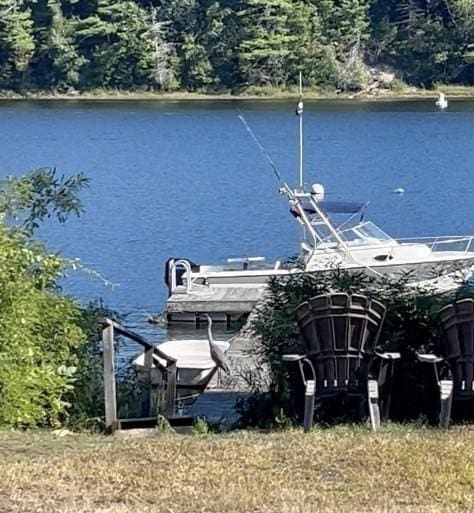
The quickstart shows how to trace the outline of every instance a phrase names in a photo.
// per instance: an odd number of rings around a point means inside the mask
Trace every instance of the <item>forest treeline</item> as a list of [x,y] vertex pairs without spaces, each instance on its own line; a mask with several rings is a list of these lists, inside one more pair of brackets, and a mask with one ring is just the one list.
[[296,84],[299,71],[303,71],[306,87],[346,91],[363,89],[371,82],[371,67],[386,66],[394,70],[398,79],[413,85],[429,87],[436,83],[474,84],[474,0],[101,0],[0,0],[0,89],[16,91],[60,91],[104,89],[222,92],[240,92],[260,87],[287,88]]

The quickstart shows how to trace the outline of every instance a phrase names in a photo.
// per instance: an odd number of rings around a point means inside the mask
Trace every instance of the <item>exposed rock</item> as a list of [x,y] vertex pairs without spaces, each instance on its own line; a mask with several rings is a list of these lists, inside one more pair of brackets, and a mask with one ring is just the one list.
[[382,67],[373,67],[368,69],[374,81],[379,83],[380,86],[385,87],[390,87],[390,86],[396,77],[395,71],[390,68],[384,66]]

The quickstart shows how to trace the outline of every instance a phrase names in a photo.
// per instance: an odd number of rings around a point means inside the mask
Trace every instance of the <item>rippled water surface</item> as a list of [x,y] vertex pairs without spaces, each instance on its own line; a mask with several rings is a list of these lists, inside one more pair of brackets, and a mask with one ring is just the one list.
[[[297,163],[297,122],[293,103],[275,102],[0,102],[0,162],[2,174],[18,175],[39,166],[52,166],[65,173],[81,171],[91,178],[91,187],[82,196],[86,212],[80,219],[73,219],[63,226],[48,224],[41,233],[51,246],[69,257],[79,257],[85,265],[117,285],[112,288],[83,273],[73,273],[64,287],[84,301],[100,297],[120,312],[131,313],[134,324],[141,324],[146,315],[161,311],[166,297],[163,275],[164,262],[171,256],[186,256],[197,262],[217,262],[229,256],[265,255],[270,259],[295,254],[298,230],[283,198],[277,194],[278,185],[259,151],[239,121],[236,111],[239,107],[289,183],[295,182]],[[451,102],[447,112],[437,111],[433,102],[305,102],[305,176],[309,183],[322,182],[331,197],[370,201],[369,215],[391,235],[410,236],[474,233],[474,102]],[[401,196],[390,192],[401,186],[407,192]]]

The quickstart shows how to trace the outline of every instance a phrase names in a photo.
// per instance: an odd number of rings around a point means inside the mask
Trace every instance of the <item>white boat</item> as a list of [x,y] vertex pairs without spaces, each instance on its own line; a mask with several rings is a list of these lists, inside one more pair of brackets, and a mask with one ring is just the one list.
[[[304,272],[309,273],[332,270],[336,268],[356,270],[366,270],[369,274],[397,276],[408,271],[413,271],[413,280],[417,281],[450,271],[469,268],[474,264],[474,237],[461,235],[405,239],[396,239],[387,234],[373,222],[364,218],[365,204],[334,201],[325,201],[321,186],[316,184],[311,192],[291,191],[290,200],[290,211],[305,228],[306,236],[300,247],[300,255],[296,264],[282,266],[280,261],[267,266],[262,257],[254,258],[233,259],[224,265],[197,265],[186,259],[172,259],[167,262],[167,280],[170,294],[212,287],[238,286],[249,287],[265,284],[270,277]],[[331,217],[346,214],[346,218],[337,224]]]
[[308,191],[303,187],[302,136],[302,103],[300,99],[298,114],[300,118],[300,157],[299,186],[292,189],[283,181],[275,165],[241,115],[241,119],[269,162],[280,183],[280,192],[287,197],[290,211],[298,223],[304,227],[304,236],[300,246],[298,259],[291,264],[282,264],[280,260],[268,265],[263,257],[231,259],[222,265],[198,265],[187,259],[169,259],[166,264],[165,279],[169,292],[166,310],[168,321],[199,321],[200,312],[208,312],[218,320],[232,320],[232,314],[238,317],[243,313],[248,313],[261,298],[269,278],[299,273],[319,273],[337,268],[358,271],[364,270],[375,276],[388,275],[394,278],[411,271],[410,279],[415,283],[437,280],[440,289],[453,288],[458,284],[460,277],[467,278],[474,263],[474,237],[462,235],[405,239],[395,239],[365,217],[367,203],[326,200],[323,186],[315,183]]
[[[159,345],[160,351],[176,359],[177,375],[176,383],[177,385],[177,402],[176,409],[182,411],[190,407],[194,401],[207,387],[218,369],[210,354],[209,344],[207,340],[186,339],[168,341]],[[133,364],[139,376],[144,367],[144,354],[142,353],[133,360]],[[230,348],[230,343],[225,341],[214,341],[214,342],[224,353]],[[155,354],[154,353],[153,359],[162,366],[166,367],[166,361]]]

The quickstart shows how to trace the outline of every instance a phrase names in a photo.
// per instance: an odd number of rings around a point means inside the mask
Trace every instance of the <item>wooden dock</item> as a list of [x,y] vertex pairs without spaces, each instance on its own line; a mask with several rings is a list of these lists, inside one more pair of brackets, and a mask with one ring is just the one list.
[[195,286],[187,292],[184,287],[176,290],[167,300],[165,312],[168,324],[184,322],[199,325],[202,314],[208,313],[216,322],[224,322],[228,324],[248,315],[263,298],[265,290],[263,286],[228,286],[210,287],[206,286],[200,287]]

